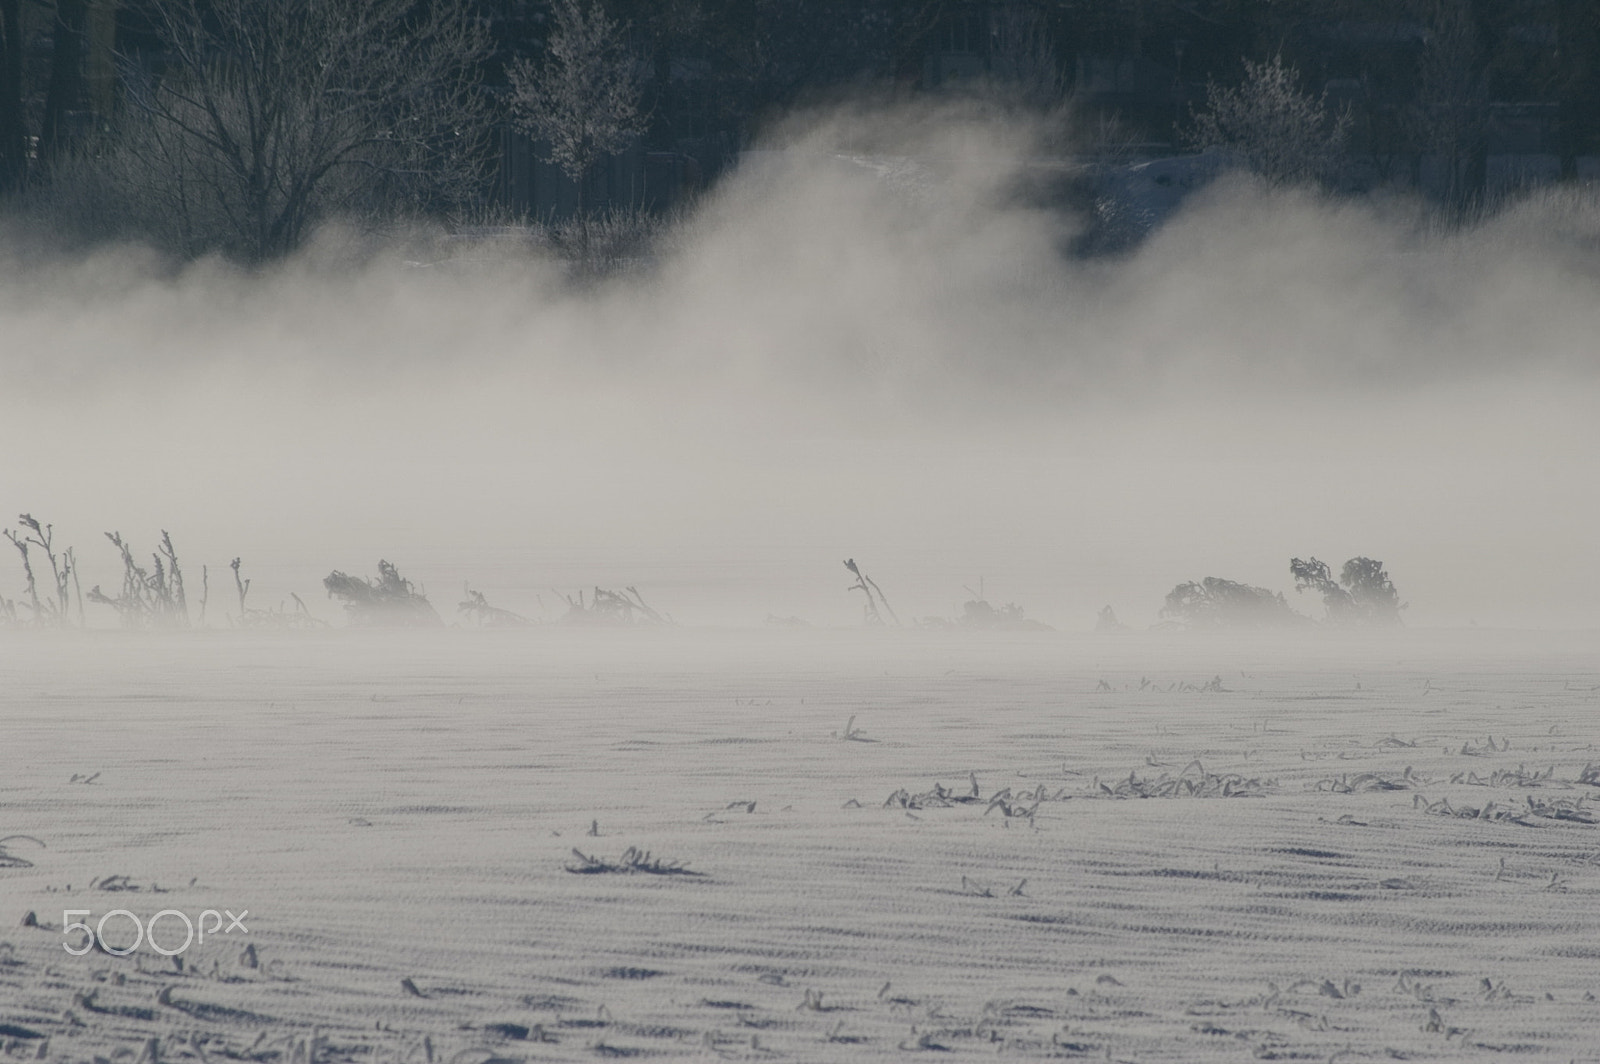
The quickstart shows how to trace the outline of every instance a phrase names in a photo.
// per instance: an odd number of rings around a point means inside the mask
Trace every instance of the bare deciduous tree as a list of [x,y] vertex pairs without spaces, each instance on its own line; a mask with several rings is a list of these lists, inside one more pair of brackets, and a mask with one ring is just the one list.
[[523,58],[508,73],[513,93],[512,110],[523,131],[548,144],[548,159],[560,167],[579,187],[578,214],[583,215],[584,178],[598,159],[621,150],[646,127],[639,108],[642,88],[640,65],[624,46],[621,28],[607,16],[597,0],[556,0],[554,23],[542,64]]
[[1252,171],[1274,185],[1331,180],[1342,163],[1352,123],[1349,112],[1331,110],[1324,96],[1313,96],[1297,88],[1298,73],[1277,57],[1266,63],[1244,62],[1246,77],[1236,89],[1208,83],[1206,111],[1198,114],[1188,139],[1194,148],[1218,148],[1234,154]]
[[143,0],[142,6],[165,45],[165,65],[131,96],[133,133],[122,147],[189,223],[190,252],[218,245],[256,262],[296,248],[312,224],[330,212],[369,206],[381,195],[423,205],[460,194],[475,182],[487,116],[476,69],[488,50],[488,35],[466,0]]

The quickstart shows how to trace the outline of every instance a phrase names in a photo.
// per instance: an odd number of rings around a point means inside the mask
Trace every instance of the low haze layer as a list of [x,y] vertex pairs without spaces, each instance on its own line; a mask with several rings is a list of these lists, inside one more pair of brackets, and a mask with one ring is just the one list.
[[1062,628],[1086,628],[1106,603],[1133,625],[1151,624],[1172,585],[1212,574],[1292,592],[1289,556],[1382,558],[1420,625],[1592,626],[1600,621],[1600,583],[1588,561],[1600,506],[1593,500],[1600,205],[1580,194],[1547,194],[1461,232],[1424,231],[1406,203],[1349,203],[1222,179],[1125,256],[1084,260],[1069,253],[1086,220],[1050,195],[1062,168],[1042,161],[1031,131],[965,111],[850,112],[795,125],[747,161],[664,240],[655,259],[608,281],[580,286],[516,239],[416,240],[378,251],[331,231],[297,259],[254,275],[208,261],[174,272],[135,249],[52,255],[20,237],[5,242],[0,277],[0,393],[12,443],[0,477],[0,505],[49,519],[81,555],[85,583],[118,579],[116,556],[100,533],[117,528],[145,550],[168,528],[192,570],[242,556],[266,599],[316,592],[329,569],[365,572],[388,557],[447,605],[462,579],[535,616],[556,587],[634,583],[684,623],[756,624],[769,613],[843,625],[860,617],[839,559],[860,558],[905,616],[952,615],[981,577],[987,594]]

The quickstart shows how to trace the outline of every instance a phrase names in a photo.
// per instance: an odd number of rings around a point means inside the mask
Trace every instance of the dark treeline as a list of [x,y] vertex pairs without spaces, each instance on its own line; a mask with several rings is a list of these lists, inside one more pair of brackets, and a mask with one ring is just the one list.
[[[1584,0],[768,0],[608,0],[607,11],[625,26],[647,70],[648,146],[661,151],[710,136],[740,142],[772,112],[868,86],[914,94],[984,78],[998,83],[1034,82],[1035,99],[1049,104],[1077,93],[1118,116],[1142,140],[1171,143],[1212,80],[1228,86],[1242,79],[1242,60],[1281,57],[1302,74],[1307,90],[1335,92],[1373,126],[1373,149],[1391,148],[1402,113],[1417,103],[1444,105],[1442,80],[1449,74],[1484,104],[1545,105],[1551,109],[1551,146],[1569,162],[1600,144],[1600,6]],[[497,51],[506,56],[540,49],[548,4],[535,0],[501,0],[483,6],[495,23]]]
[[[1600,150],[1600,3],[1574,0],[0,0],[0,192],[56,226],[97,237],[138,235],[187,254],[219,249],[253,260],[292,250],[315,221],[331,214],[421,214],[463,219],[659,209],[685,200],[710,182],[775,119],[797,107],[857,96],[894,99],[982,90],[1014,107],[1062,117],[1074,154],[1157,157],[1201,148],[1227,124],[1197,122],[1229,88],[1244,86],[1243,113],[1272,93],[1298,93],[1331,128],[1350,188],[1398,182],[1461,204],[1482,203],[1496,158],[1527,180],[1580,179]],[[621,71],[601,93],[591,89],[600,63]],[[1263,73],[1270,62],[1281,75],[1276,90]]]

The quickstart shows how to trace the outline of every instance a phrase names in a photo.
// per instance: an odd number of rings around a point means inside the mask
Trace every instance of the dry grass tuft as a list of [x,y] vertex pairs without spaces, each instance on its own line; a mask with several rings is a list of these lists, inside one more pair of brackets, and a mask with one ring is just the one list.
[[1413,806],[1428,815],[1465,819],[1474,819],[1525,826],[1544,826],[1540,821],[1560,821],[1589,825],[1600,822],[1599,818],[1585,806],[1587,796],[1576,799],[1541,799],[1530,795],[1525,798],[1523,807],[1513,804],[1502,805],[1492,801],[1480,807],[1454,806],[1445,798],[1431,803],[1422,794],[1414,795]]
[[862,731],[854,726],[855,715],[851,715],[842,734],[837,732],[831,733],[834,737],[849,741],[864,742],[877,742],[878,740],[866,737]]
[[1315,790],[1341,794],[1367,793],[1413,789],[1428,782],[1416,776],[1408,765],[1403,774],[1397,777],[1370,772],[1324,779],[1316,784]]
[[0,868],[33,868],[32,862],[9,852],[7,845],[16,841],[25,841],[33,843],[41,848],[45,848],[45,844],[39,839],[26,835],[11,835],[0,839]]
[[575,848],[571,851],[578,863],[565,865],[567,871],[576,874],[626,874],[639,873],[655,875],[669,875],[698,877],[704,874],[688,870],[685,862],[673,861],[655,857],[647,850],[629,847],[616,862],[585,854]]
[[883,804],[885,808],[897,807],[905,809],[945,808],[957,805],[978,803],[982,801],[974,772],[970,777],[970,792],[960,795],[938,783],[931,790],[914,794],[903,788],[891,793]]
[[1153,779],[1141,779],[1132,771],[1128,777],[1110,784],[1094,779],[1098,792],[1092,796],[1107,798],[1226,798],[1263,797],[1277,788],[1277,781],[1246,777],[1233,773],[1213,773],[1206,771],[1200,761],[1194,759],[1176,776],[1162,775]]
[[1524,765],[1519,765],[1516,770],[1504,769],[1494,770],[1486,776],[1480,777],[1474,772],[1457,773],[1452,776],[1451,783],[1476,786],[1499,787],[1519,787],[1530,788],[1546,786],[1561,782],[1554,779],[1554,764],[1542,773],[1537,771],[1529,772]]

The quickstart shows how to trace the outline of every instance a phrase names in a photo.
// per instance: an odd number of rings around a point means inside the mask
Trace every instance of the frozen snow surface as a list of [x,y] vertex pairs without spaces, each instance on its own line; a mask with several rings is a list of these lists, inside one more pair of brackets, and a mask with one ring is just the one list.
[[[574,631],[543,629],[382,637],[373,633],[7,636],[0,663],[0,1055],[62,1061],[448,1062],[637,1059],[856,1061],[917,1055],[1130,1061],[1600,1060],[1600,771],[1600,669],[1592,636],[1410,631],[1351,638],[1259,639],[1156,633],[1087,635],[808,631]],[[63,911],[124,909],[146,922],[160,910],[245,912],[246,931],[212,932],[173,961],[143,944],[128,956],[66,953]],[[165,917],[157,939],[175,949],[182,923]],[[107,922],[107,945],[132,938],[129,921]]]

